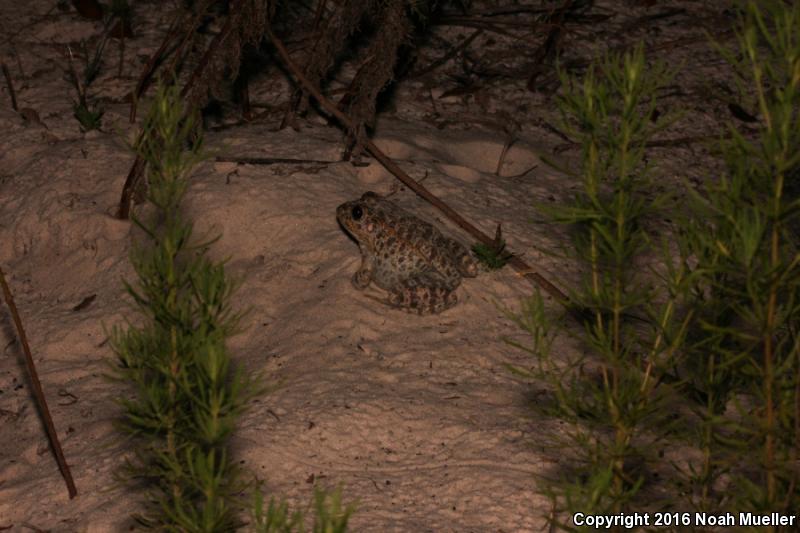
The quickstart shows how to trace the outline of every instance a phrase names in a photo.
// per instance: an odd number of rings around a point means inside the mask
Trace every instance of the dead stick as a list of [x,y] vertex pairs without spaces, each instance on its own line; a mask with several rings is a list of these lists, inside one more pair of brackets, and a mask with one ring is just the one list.
[[[362,144],[381,164],[414,192],[439,210],[452,221],[482,243],[491,247],[494,241],[478,229],[407,174],[391,159],[387,156],[373,143],[366,138]],[[272,30],[270,22],[266,23],[266,31],[276,49],[283,60],[286,66],[296,79],[317,101],[324,110],[332,115],[344,126],[352,130],[356,129],[349,117],[338,109],[337,105],[323,96],[317,87],[308,80],[291,59],[285,47]],[[517,256],[513,255],[509,260],[510,264],[522,275],[531,279],[549,294],[567,308],[581,322],[584,318],[584,313],[574,307],[568,297],[559,289]]]
[[135,88],[132,94],[129,116],[129,123],[135,122],[138,102],[148,85],[150,78],[155,70],[158,62],[164,54],[167,48],[176,35],[175,30],[178,25],[179,16],[176,16],[169,28],[166,35],[158,49],[151,55],[146,66],[140,74]]
[[55,427],[53,423],[35,366],[22,324],[9,287],[6,282],[2,269],[0,267],[0,279],[5,299],[10,311],[18,333],[25,357],[26,366],[33,388],[34,395],[45,423],[46,430],[51,446],[54,451],[59,468],[68,488],[70,499],[74,498],[77,494],[77,490],[74,484],[70,470],[65,460]]
[[732,134],[725,134],[721,135],[712,135],[690,136],[671,139],[665,139],[649,141],[644,146],[648,148],[665,147],[669,147],[693,144],[696,143],[720,141],[732,138]]
[[[124,183],[117,215],[120,220],[125,220],[129,219],[133,201],[134,201],[134,194],[135,186],[141,178],[145,168],[145,162],[141,155],[137,154],[131,167]],[[138,146],[144,134],[141,131],[134,146]]]
[[242,164],[257,165],[288,164],[334,164],[341,163],[341,160],[334,161],[328,160],[301,159],[293,158],[283,158],[269,157],[265,158],[259,157],[245,157],[223,156],[215,156],[215,162],[230,162]]
[[[644,148],[657,148],[681,146],[707,142],[717,142],[723,140],[728,140],[732,138],[732,134],[729,133],[721,135],[712,135],[690,136],[671,139],[658,139],[645,142]],[[580,143],[575,142],[567,139],[567,142],[558,145],[553,148],[553,153],[560,153],[572,149],[580,149]]]
[[10,96],[13,110],[18,112],[18,107],[15,92],[10,73],[5,63],[1,63],[0,66],[2,69],[3,74],[6,80],[7,85],[9,89]]
[[419,77],[431,71],[444,64],[459,53],[465,49],[479,36],[483,33],[484,29],[478,29],[468,37],[462,40],[460,44],[451,48],[451,50],[438,59],[433,61],[428,65],[409,74],[408,78],[414,78]]

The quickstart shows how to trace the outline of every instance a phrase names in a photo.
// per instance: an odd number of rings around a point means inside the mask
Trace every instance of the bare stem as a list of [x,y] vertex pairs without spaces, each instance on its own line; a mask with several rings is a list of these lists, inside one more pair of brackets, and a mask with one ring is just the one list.
[[19,314],[3,272],[0,267],[0,279],[5,299],[10,311],[18,333],[25,357],[26,366],[33,388],[34,395],[44,421],[47,435],[54,452],[59,468],[64,479],[71,499],[78,494],[68,465],[65,459],[52,418],[50,414],[46,400],[31,353],[30,349]]

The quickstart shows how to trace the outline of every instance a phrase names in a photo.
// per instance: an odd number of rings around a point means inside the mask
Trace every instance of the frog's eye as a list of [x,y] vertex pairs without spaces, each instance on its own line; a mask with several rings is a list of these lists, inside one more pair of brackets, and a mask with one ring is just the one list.
[[359,206],[354,206],[352,209],[351,213],[353,220],[357,220],[356,221],[360,220],[363,215],[363,211],[361,207]]

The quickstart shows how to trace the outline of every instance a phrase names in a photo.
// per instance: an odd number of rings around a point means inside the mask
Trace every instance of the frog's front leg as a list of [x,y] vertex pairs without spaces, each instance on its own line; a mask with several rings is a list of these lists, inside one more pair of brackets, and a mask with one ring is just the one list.
[[375,265],[374,264],[374,255],[370,253],[366,253],[362,251],[362,264],[352,277],[352,283],[357,289],[362,290],[367,288],[373,278]]
[[406,279],[402,282],[389,293],[388,301],[391,305],[402,309],[406,311],[422,315],[439,313],[455,305],[458,300],[456,294],[443,276],[437,272],[424,272]]

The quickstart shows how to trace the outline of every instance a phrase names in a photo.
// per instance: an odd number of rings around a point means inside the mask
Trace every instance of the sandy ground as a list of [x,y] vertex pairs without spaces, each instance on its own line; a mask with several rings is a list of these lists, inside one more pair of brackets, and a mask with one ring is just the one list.
[[[328,164],[248,165],[206,162],[195,169],[185,207],[201,232],[222,233],[212,255],[231,258],[229,273],[244,281],[235,299],[241,308],[251,307],[243,332],[229,343],[234,359],[247,370],[264,372],[283,386],[252,404],[233,442],[244,466],[265,482],[267,493],[304,506],[316,485],[342,487],[345,500],[359,502],[351,530],[362,532],[512,532],[541,530],[550,506],[537,492],[534,477],[558,462],[558,453],[544,449],[547,432],[558,431],[554,421],[532,419],[528,404],[536,387],[508,373],[504,364],[528,365],[528,356],[504,342],[503,337],[526,339],[499,308],[515,308],[533,287],[508,268],[466,280],[458,290],[460,304],[440,315],[420,317],[389,308],[353,288],[350,279],[360,262],[357,246],[336,223],[335,207],[370,190],[383,194],[467,244],[470,239],[373,162],[363,169],[341,161],[341,132],[313,118],[300,131],[276,130],[277,118],[208,132],[206,139],[209,152],[237,157],[282,157],[332,161]],[[11,285],[80,496],[69,501],[35,408],[9,314],[0,312],[0,528],[15,531],[126,531],[140,495],[115,484],[112,475],[130,444],[119,441],[111,422],[120,414],[112,398],[125,393],[102,377],[112,356],[104,330],[132,314],[120,280],[134,278],[129,261],[132,225],[112,218],[132,156],[123,141],[138,130],[128,123],[124,97],[169,20],[153,2],[136,12],[137,38],[128,42],[123,77],[117,77],[117,46],[108,44],[105,70],[89,91],[105,108],[102,131],[82,132],[70,109],[75,98],[63,57],[65,46],[98,36],[101,26],[45,0],[0,0],[0,51],[14,78],[20,107],[35,110],[40,120],[26,120],[11,108],[6,84],[0,83],[0,263]],[[563,141],[542,125],[555,116],[552,98],[526,91],[524,81],[488,87],[477,97],[441,96],[443,88],[418,79],[398,87],[394,109],[382,116],[375,136],[380,146],[434,193],[490,235],[501,221],[508,246],[562,287],[575,268],[548,255],[565,243],[562,232],[541,222],[533,201],[558,201],[576,186],[538,160]],[[683,135],[697,135],[720,119],[722,104],[700,99],[690,82],[679,78],[682,93],[697,96],[682,103],[693,115]],[[692,179],[703,172],[705,158],[695,147],[670,149],[662,172]],[[614,23],[594,36],[613,44],[628,18],[656,12],[651,3],[609,2]],[[699,64],[691,75],[702,78],[720,63],[693,49],[669,56],[677,62],[688,56]],[[279,104],[285,84],[272,80],[253,90],[254,99]],[[516,141],[497,176],[494,171],[507,136],[497,124],[520,124]],[[681,37],[680,27],[664,26],[657,36],[667,41]],[[572,53],[591,57],[586,44],[577,39]],[[555,351],[574,349],[562,338]],[[666,4],[689,7],[684,16],[691,16],[692,2]],[[576,162],[575,151],[562,156]],[[90,296],[90,305],[75,308]]]

